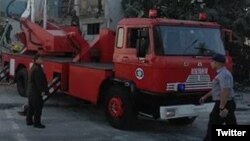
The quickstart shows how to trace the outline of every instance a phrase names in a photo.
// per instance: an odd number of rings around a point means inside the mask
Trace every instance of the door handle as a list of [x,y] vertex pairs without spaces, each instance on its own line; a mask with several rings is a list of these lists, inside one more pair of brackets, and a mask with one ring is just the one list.
[[122,61],[124,61],[125,62],[129,60],[130,59],[126,56],[125,55],[122,59]]
[[149,64],[149,60],[145,59],[139,59],[139,63],[145,64]]

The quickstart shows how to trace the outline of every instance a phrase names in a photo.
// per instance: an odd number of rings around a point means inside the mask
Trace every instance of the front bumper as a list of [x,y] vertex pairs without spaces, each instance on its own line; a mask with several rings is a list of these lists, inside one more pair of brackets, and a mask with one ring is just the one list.
[[161,106],[160,109],[160,119],[164,120],[176,118],[188,117],[192,117],[197,116],[201,113],[207,112],[211,112],[213,107],[214,107],[214,103],[212,101],[211,103],[207,103],[200,105],[194,105],[190,104],[186,105],[170,106]]

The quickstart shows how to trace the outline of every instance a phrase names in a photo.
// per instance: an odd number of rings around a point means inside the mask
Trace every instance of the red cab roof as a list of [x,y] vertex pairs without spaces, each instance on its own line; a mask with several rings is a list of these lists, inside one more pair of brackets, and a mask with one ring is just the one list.
[[147,18],[124,18],[126,19],[122,19],[119,23],[119,25],[151,25],[164,25],[181,26],[187,26],[198,27],[202,27],[219,28],[220,26],[220,25],[216,23],[208,22],[193,21],[183,20],[168,19],[158,18],[153,19]]

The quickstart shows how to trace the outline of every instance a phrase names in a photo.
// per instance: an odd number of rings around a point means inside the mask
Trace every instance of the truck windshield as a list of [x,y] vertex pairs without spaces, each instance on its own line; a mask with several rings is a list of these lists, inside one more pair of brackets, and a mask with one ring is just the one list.
[[188,27],[168,26],[157,26],[159,27],[155,27],[154,31],[155,51],[157,55],[176,55],[197,56],[202,56],[200,55],[210,56],[214,54],[215,53],[219,53],[225,55],[225,51],[222,39],[221,38],[221,34],[219,29],[217,28]]

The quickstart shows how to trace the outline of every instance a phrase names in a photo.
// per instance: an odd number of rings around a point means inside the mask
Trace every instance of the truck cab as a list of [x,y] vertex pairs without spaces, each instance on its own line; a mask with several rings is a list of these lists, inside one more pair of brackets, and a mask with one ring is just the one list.
[[[208,92],[212,86],[212,81],[215,75],[215,71],[211,69],[210,62],[212,55],[216,53],[226,55],[222,37],[222,33],[221,26],[215,23],[202,22],[186,21],[168,19],[148,18],[132,18],[120,21],[117,31],[117,35],[113,60],[115,77],[121,80],[130,81],[136,89],[136,107],[145,114],[156,118],[169,119],[188,116],[194,114],[190,117],[195,117],[194,111],[195,107],[191,108],[189,106],[201,106],[198,102],[199,98]],[[207,109],[211,110],[212,106],[204,105],[203,109]],[[231,60],[227,55],[227,64],[231,64]],[[178,106],[174,108],[170,106]],[[185,109],[185,106],[189,107]],[[166,111],[162,113],[161,111]]]
[[211,81],[215,74],[213,70],[210,67],[210,57],[215,53],[226,55],[221,35],[221,30],[219,25],[214,23],[197,22],[189,21],[168,20],[166,19],[125,19],[120,22],[118,29],[114,55],[115,73],[117,78],[133,80],[135,82],[136,86],[143,90],[161,94],[167,94],[179,91],[182,86],[186,91],[190,92],[199,90],[202,91],[208,91],[211,87]]

